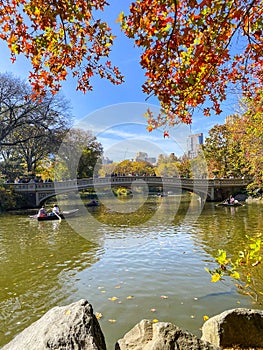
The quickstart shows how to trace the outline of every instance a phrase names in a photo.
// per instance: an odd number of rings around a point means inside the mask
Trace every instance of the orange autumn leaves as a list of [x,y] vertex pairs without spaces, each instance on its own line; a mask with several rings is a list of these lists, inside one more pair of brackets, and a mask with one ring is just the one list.
[[106,22],[95,18],[94,12],[103,11],[107,3],[103,0],[98,0],[91,2],[81,0],[75,1],[70,0],[56,1],[38,0],[26,1],[7,0],[0,3],[0,25],[1,31],[0,38],[6,41],[11,52],[13,62],[18,54],[22,53],[30,60],[32,67],[29,78],[35,93],[40,94],[46,89],[50,89],[55,94],[61,87],[61,81],[65,80],[70,70],[77,81],[77,89],[85,92],[92,89],[90,78],[95,75],[105,78],[116,84],[120,84],[124,80],[117,67],[112,66],[108,58],[114,37]]
[[[150,120],[149,129],[154,129],[162,125],[169,128],[178,122],[191,123],[194,109],[198,108],[203,115],[208,116],[212,113],[220,114],[222,109],[221,105],[233,86],[246,97],[254,97],[262,90],[263,76],[263,61],[262,57],[263,47],[263,0],[176,0],[138,0],[131,3],[129,14],[120,13],[119,21],[123,31],[141,50],[141,66],[145,73],[145,81],[142,87],[144,93],[150,97],[157,96],[163,112],[155,117],[148,116]],[[61,81],[66,80],[70,71],[76,79],[78,89],[84,92],[92,90],[91,77],[98,76],[109,80],[115,84],[121,84],[124,79],[117,67],[112,65],[109,56],[115,37],[108,25],[102,18],[107,3],[103,0],[88,1],[80,0],[59,0],[55,1],[39,0],[7,0],[0,3],[0,38],[8,43],[12,60],[22,53],[31,61],[32,68],[29,79],[36,93],[42,93],[47,87],[54,93],[61,88]]]
[[143,91],[150,96],[157,96],[164,112],[153,119],[149,113],[150,123],[148,129],[153,129],[161,125],[172,126],[178,122],[191,123],[194,109],[205,104],[203,114],[208,117],[212,111],[217,114],[221,114],[221,104],[226,98],[229,86],[236,84],[246,97],[259,93],[262,86],[263,66],[262,62],[263,42],[262,29],[263,1],[259,0],[248,1],[240,0],[227,1],[223,0],[206,0],[200,1],[192,0],[176,1],[138,0],[132,3],[129,15],[121,14],[120,21],[124,32],[142,49],[141,60],[141,65],[145,71],[146,80],[143,86]]

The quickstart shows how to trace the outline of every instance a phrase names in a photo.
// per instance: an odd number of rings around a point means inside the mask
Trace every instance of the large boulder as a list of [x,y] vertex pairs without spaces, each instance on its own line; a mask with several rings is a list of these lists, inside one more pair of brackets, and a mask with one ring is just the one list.
[[222,347],[230,347],[234,345],[240,345],[243,347],[263,347],[263,311],[259,310],[255,310],[240,308],[228,310],[207,320],[202,327],[202,337],[201,339]]
[[74,350],[78,349],[87,350],[106,350],[106,347],[104,337],[93,311],[92,307],[87,300],[82,299],[67,306],[53,308],[44,315],[14,338],[11,342],[4,346],[1,350]]
[[176,349],[193,350],[219,350],[220,348],[199,339],[194,335],[177,327],[170,323],[163,322],[153,323],[148,320],[143,320],[133,328],[121,339],[115,344],[115,350],[172,350]]

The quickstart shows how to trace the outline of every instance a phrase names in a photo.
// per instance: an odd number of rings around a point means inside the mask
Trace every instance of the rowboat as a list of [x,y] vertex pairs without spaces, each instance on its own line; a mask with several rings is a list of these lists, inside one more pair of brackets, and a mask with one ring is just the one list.
[[89,202],[87,204],[86,202],[86,207],[95,207],[99,205],[99,202],[93,199]]
[[234,200],[236,201],[232,203],[224,202],[217,204],[217,206],[231,207],[235,207],[242,206],[243,204],[239,202],[236,200]]
[[75,215],[79,210],[80,209],[73,209],[75,210],[65,211],[64,211],[60,213],[57,215],[53,213],[51,213],[46,216],[40,217],[37,214],[35,215],[29,217],[32,218],[39,220],[37,221],[46,221],[57,220],[69,218]]

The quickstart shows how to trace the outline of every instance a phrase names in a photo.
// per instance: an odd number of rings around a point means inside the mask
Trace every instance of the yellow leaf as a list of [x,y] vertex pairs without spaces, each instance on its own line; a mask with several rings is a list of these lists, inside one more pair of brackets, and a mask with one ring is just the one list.
[[67,310],[65,313],[66,315],[70,315],[71,314],[71,310]]
[[239,279],[240,277],[239,273],[236,271],[230,274],[232,275],[230,275],[232,278]]
[[98,320],[102,318],[102,314],[100,312],[96,312],[96,314],[95,315]]
[[155,323],[159,322],[159,320],[157,319],[153,319],[152,322]]
[[115,323],[117,321],[114,319],[109,319],[108,321],[112,323]]
[[40,14],[40,9],[36,7],[35,8],[35,13],[34,11],[35,16],[39,16]]
[[205,315],[203,317],[204,322],[205,320],[206,322],[209,318],[209,316]]
[[127,300],[132,299],[135,297],[133,296],[127,296],[126,298]]
[[113,298],[108,298],[108,300],[115,301],[119,299],[116,297],[111,297]]
[[213,274],[211,278],[211,282],[218,282],[220,279],[220,274],[218,273],[214,273],[216,274]]

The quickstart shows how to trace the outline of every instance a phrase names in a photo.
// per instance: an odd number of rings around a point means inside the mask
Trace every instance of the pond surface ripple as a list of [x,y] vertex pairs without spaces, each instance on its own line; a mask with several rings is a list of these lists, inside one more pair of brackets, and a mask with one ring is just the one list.
[[[38,222],[29,218],[25,215],[0,215],[0,222],[0,317],[1,323],[0,346],[11,340],[13,336],[39,318],[48,310],[57,305],[64,305],[85,297],[92,305],[94,311],[102,314],[100,324],[106,339],[108,349],[113,349],[116,341],[142,319],[154,319],[171,322],[199,336],[204,315],[212,316],[225,310],[237,307],[263,308],[260,304],[255,304],[251,298],[238,292],[234,284],[230,279],[214,284],[210,282],[210,275],[205,271],[205,267],[214,268],[213,256],[219,248],[225,249],[231,254],[243,248],[247,234],[254,236],[262,232],[263,220],[263,207],[259,205],[248,205],[238,208],[218,208],[214,203],[206,203],[201,215],[195,220],[185,220],[187,208],[186,204],[171,203],[177,199],[164,199],[164,208],[159,210],[153,198],[140,212],[121,216],[102,207],[98,207],[90,213],[93,219],[78,217],[69,222]],[[257,285],[263,290],[262,270],[259,266]],[[75,228],[79,225],[86,228],[80,235]],[[178,207],[171,222],[171,208]],[[166,208],[170,219],[165,220]],[[98,224],[94,225],[94,219]],[[146,216],[143,221],[144,212]]]

